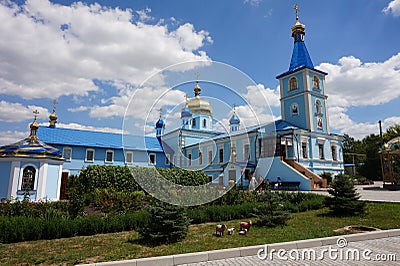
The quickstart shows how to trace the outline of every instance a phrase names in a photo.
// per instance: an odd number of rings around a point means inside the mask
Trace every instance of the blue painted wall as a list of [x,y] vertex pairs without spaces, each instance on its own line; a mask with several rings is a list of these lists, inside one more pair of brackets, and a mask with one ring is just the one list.
[[46,182],[45,195],[48,199],[57,199],[58,186],[58,182],[59,176],[58,177],[59,169],[60,165],[55,165],[49,164],[48,166]]
[[11,170],[11,166],[12,162],[0,162],[0,199],[5,198],[7,198],[9,182],[10,178]]

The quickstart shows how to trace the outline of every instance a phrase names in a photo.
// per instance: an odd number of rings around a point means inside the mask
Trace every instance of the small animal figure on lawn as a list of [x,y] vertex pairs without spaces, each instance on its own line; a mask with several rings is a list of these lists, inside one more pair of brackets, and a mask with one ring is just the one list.
[[220,224],[216,226],[216,236],[223,236],[224,232],[227,228],[228,227],[224,224],[220,225],[222,224]]
[[240,235],[246,235],[247,233],[247,229],[243,229],[245,230],[241,230],[237,233]]
[[250,220],[247,222],[240,222],[240,230],[244,229],[248,229],[246,230],[249,231],[251,227],[252,223],[252,221]]
[[227,231],[228,231],[228,235],[233,235],[234,233],[235,228],[233,226],[232,228],[228,228]]

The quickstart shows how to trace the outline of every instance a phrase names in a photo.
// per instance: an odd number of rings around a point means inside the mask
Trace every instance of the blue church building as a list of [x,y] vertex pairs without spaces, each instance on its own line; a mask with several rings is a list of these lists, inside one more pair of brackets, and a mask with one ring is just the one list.
[[212,105],[201,96],[201,89],[198,80],[194,88],[194,97],[186,100],[180,111],[181,127],[165,133],[166,126],[161,115],[155,126],[156,137],[144,137],[56,127],[57,119],[54,106],[49,126],[38,126],[35,119],[31,126],[31,133],[29,137],[17,143],[0,147],[0,198],[20,198],[27,197],[33,200],[49,199],[54,200],[62,199],[65,195],[65,185],[69,175],[78,174],[81,169],[91,165],[120,165],[163,168],[168,167],[181,167],[189,169],[202,169],[209,178],[211,185],[226,187],[236,184],[247,188],[251,176],[276,181],[278,177],[284,182],[297,182],[299,190],[309,190],[326,185],[320,175],[326,171],[335,175],[344,172],[343,157],[342,136],[330,132],[325,79],[326,73],[315,68],[304,42],[305,26],[300,22],[296,11],[296,21],[292,28],[292,34],[294,45],[289,69],[276,77],[280,84],[281,119],[268,123],[245,128],[241,128],[241,120],[234,107],[229,122],[229,132],[222,133],[214,130]]

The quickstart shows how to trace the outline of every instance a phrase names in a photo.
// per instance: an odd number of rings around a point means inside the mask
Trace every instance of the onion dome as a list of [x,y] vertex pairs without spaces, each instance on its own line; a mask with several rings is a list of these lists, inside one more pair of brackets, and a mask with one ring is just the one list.
[[49,119],[50,119],[49,122],[49,127],[51,128],[55,128],[56,126],[57,121],[58,117],[56,114],[56,104],[58,103],[57,100],[54,100],[53,103],[53,112],[50,114]]
[[229,121],[230,125],[235,124],[240,124],[240,120],[238,116],[237,116],[235,112],[230,119]]
[[165,126],[164,121],[160,118],[156,123],[156,128],[163,128]]
[[197,79],[196,84],[196,85],[194,89],[195,97],[188,101],[187,105],[192,113],[195,114],[199,114],[212,115],[212,108],[210,104],[207,100],[201,98],[200,95],[201,89],[199,85]]
[[189,105],[185,105],[183,109],[182,107],[181,116],[181,118],[191,117],[192,115],[192,114],[188,106]]
[[38,125],[36,121],[36,116],[39,112],[35,111],[35,118],[33,122],[30,126],[31,131],[30,136],[20,141],[13,144],[0,147],[0,157],[12,157],[33,158],[56,159],[62,160],[61,158],[62,156],[61,151],[45,143],[37,138]]
[[182,107],[181,114],[181,119],[188,118],[192,117],[192,114],[188,106],[188,96],[189,95],[185,94],[186,101],[184,106]]

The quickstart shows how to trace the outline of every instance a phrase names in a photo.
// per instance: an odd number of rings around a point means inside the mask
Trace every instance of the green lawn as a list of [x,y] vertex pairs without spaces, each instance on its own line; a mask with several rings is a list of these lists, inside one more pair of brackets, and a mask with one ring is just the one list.
[[[79,263],[91,263],[95,262],[138,258],[194,252],[263,244],[331,236],[337,235],[332,230],[348,225],[363,225],[386,229],[400,228],[400,204],[392,203],[369,203],[366,215],[359,217],[350,217],[340,218],[327,216],[327,209],[294,214],[286,226],[274,228],[261,228],[253,226],[246,236],[241,236],[236,233],[232,236],[215,237],[214,233],[216,223],[193,225],[190,228],[188,237],[183,241],[179,243],[154,247],[143,246],[138,241],[138,235],[135,231],[128,232],[98,235],[85,237],[75,237],[66,239],[44,240],[11,244],[0,244],[0,265],[51,264],[62,264],[67,265]],[[239,220],[225,222],[228,227],[234,227],[238,230]]]

